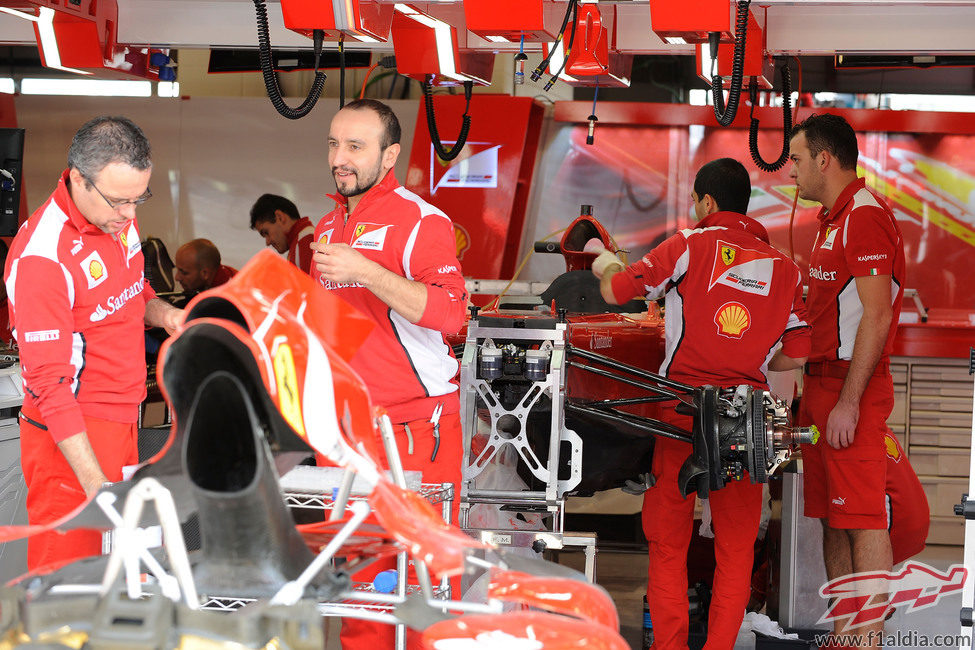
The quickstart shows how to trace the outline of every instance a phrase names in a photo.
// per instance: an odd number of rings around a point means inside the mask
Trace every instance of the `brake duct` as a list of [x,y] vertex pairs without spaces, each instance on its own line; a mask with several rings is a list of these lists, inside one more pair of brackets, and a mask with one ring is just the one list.
[[[652,434],[692,443],[692,452],[680,469],[677,482],[683,497],[695,492],[704,499],[711,491],[723,488],[729,481],[743,479],[745,470],[753,483],[764,483],[777,467],[787,461],[801,444],[813,444],[819,436],[815,427],[795,427],[791,425],[789,411],[785,404],[766,391],[748,386],[721,389],[713,386],[694,387],[586,350],[568,348],[568,365],[646,390],[651,394],[646,397],[611,400],[566,401],[566,413],[584,414],[611,427],[624,424]],[[669,423],[619,410],[620,405],[678,400],[677,411],[693,416],[693,430],[688,431]]]

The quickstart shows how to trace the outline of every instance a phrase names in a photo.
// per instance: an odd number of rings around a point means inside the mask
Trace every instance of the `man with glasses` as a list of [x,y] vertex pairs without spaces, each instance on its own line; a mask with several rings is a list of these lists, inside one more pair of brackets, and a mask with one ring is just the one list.
[[[21,463],[28,490],[27,505],[29,524],[48,524],[68,514],[105,483],[122,480],[122,467],[138,462],[136,422],[139,406],[145,395],[144,324],[174,330],[181,320],[181,311],[157,298],[146,281],[135,209],[151,197],[148,185],[151,173],[150,145],[140,128],[124,117],[98,117],[85,124],[75,135],[68,153],[68,165],[51,197],[23,224],[14,240],[4,269],[10,314],[19,347],[25,393],[21,417]],[[28,568],[54,567],[101,551],[101,535],[97,531],[77,530],[64,535],[52,532],[36,535],[28,540]]]

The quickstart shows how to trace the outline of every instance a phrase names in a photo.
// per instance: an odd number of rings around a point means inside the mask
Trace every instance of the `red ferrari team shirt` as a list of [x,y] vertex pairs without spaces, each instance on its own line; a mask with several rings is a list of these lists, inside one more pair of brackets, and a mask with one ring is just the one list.
[[290,263],[307,273],[311,273],[312,254],[311,245],[314,240],[315,228],[309,218],[303,217],[294,223],[288,233],[287,238],[289,248],[287,258]]
[[11,245],[5,275],[11,318],[20,352],[26,407],[38,410],[56,442],[85,430],[83,415],[125,423],[137,421],[137,408],[145,396],[146,372],[144,345],[145,304],[156,296],[144,277],[144,263],[136,221],[117,234],[107,234],[88,222],[74,204],[67,190],[68,171],[64,172],[53,195],[22,225]]
[[801,277],[798,266],[769,244],[766,230],[760,223],[746,216],[731,212],[720,212],[708,216],[697,224],[697,228],[683,230],[663,242],[644,257],[613,277],[612,288],[616,300],[621,304],[641,294],[652,300],[665,295],[666,354],[659,373],[693,385],[715,385],[721,387],[748,384],[758,388],[767,388],[767,366],[780,341],[785,355],[797,358],[808,356],[810,344],[802,297]]
[[386,408],[393,422],[398,423],[430,417],[438,402],[443,402],[443,414],[459,411],[458,387],[454,379],[459,366],[443,335],[458,331],[464,323],[468,296],[458,260],[452,223],[444,213],[399,185],[391,172],[382,181],[363,194],[351,216],[347,212],[347,200],[342,196],[330,195],[339,205],[320,221],[315,231],[315,241],[322,243],[344,243],[396,274],[424,284],[427,289],[426,307],[419,322],[411,323],[391,309],[368,289],[358,284],[334,283],[325,279],[313,265],[312,276],[326,289],[334,292],[374,320],[378,324],[352,360],[352,365],[366,384],[373,402]]
[[832,215],[824,207],[819,214],[820,226],[810,259],[809,288],[806,304],[809,321],[815,334],[810,355],[810,361],[835,360],[850,360],[863,309],[856,286],[855,277],[886,275],[891,277],[891,298],[893,316],[883,354],[889,356],[898,323],[902,300],[905,271],[905,259],[902,235],[891,210],[881,198],[865,186],[863,178],[851,182],[838,198]]

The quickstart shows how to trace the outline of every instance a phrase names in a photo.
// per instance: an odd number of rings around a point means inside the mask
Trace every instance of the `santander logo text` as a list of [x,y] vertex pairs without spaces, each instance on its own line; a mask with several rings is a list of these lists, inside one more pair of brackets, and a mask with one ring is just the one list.
[[140,279],[125,289],[117,296],[109,297],[106,302],[106,308],[99,304],[91,314],[90,319],[91,322],[98,322],[106,318],[122,308],[129,300],[141,294],[144,288],[145,278],[141,277]]
[[810,267],[809,274],[812,278],[823,281],[836,281],[836,271],[825,271],[820,267]]

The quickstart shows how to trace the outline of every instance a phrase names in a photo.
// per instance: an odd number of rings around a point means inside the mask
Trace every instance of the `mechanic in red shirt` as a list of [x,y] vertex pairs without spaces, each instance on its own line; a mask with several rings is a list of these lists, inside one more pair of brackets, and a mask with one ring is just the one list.
[[[326,290],[334,292],[374,320],[377,325],[351,363],[366,384],[373,402],[388,410],[405,470],[421,470],[424,483],[452,482],[457,488],[461,480],[462,444],[458,386],[454,378],[459,366],[443,335],[456,332],[464,325],[468,294],[457,257],[452,223],[444,213],[400,185],[392,172],[400,149],[400,126],[394,113],[384,104],[367,98],[348,103],[332,120],[328,137],[329,165],[339,193],[333,197],[338,205],[316,226],[312,275]],[[343,648],[392,648],[394,628],[345,618],[342,630]],[[357,579],[371,580],[381,568],[374,564]],[[459,597],[457,581],[452,581],[453,597]],[[453,517],[456,522],[459,502],[453,501]]]
[[301,217],[294,203],[284,197],[272,194],[263,194],[253,205],[250,212],[250,227],[263,237],[267,246],[273,247],[280,254],[287,254],[287,260],[305,272],[310,274],[313,252],[311,246],[314,240],[314,224],[306,217]]
[[[672,379],[697,386],[732,387],[745,384],[767,390],[767,371],[800,368],[809,350],[809,328],[805,321],[800,271],[792,261],[770,245],[765,227],[745,215],[751,192],[749,173],[739,161],[724,157],[705,164],[697,174],[691,196],[698,221],[697,228],[683,230],[661,243],[641,260],[625,268],[613,253],[603,252],[592,264],[606,302],[620,305],[641,294],[652,300],[665,295],[666,351],[660,373]],[[693,526],[695,496],[681,497],[677,482],[678,472],[692,451],[689,443],[662,437],[656,438],[651,471],[656,482],[644,492],[643,523],[649,546],[648,601],[657,650],[688,647],[687,553]],[[760,522],[763,488],[745,477],[709,494],[715,537],[716,566],[705,649],[732,649],[749,599],[754,547]],[[693,419],[665,407],[661,418],[690,431]]]
[[221,256],[219,250],[210,240],[199,238],[185,243],[177,250],[174,260],[174,279],[179,282],[188,298],[192,297],[201,292],[223,284],[230,280],[238,272],[234,268],[221,263]]
[[[795,178],[800,198],[821,203],[818,232],[810,259],[807,308],[813,332],[813,343],[805,373],[800,422],[815,423],[823,435],[818,445],[803,448],[805,515],[823,521],[825,569],[830,580],[856,572],[892,570],[892,558],[885,497],[886,469],[884,436],[889,432],[886,422],[895,401],[888,361],[901,307],[905,274],[905,260],[902,236],[890,207],[856,175],[858,147],[854,130],[841,116],[822,114],[809,117],[794,128],[790,142],[791,177]],[[865,635],[874,632],[871,645],[880,645],[883,620],[854,630]],[[837,632],[845,622],[837,621]]]
[[[151,197],[148,185],[151,173],[150,145],[140,128],[124,117],[98,117],[85,124],[75,135],[68,154],[68,165],[51,197],[23,224],[12,243],[4,272],[10,310],[20,354],[25,395],[20,418],[21,463],[27,487],[27,507],[29,524],[47,524],[69,513],[107,482],[122,480],[122,466],[138,462],[136,422],[139,406],[145,395],[144,325],[176,329],[182,313],[157,297],[146,282],[135,209]],[[28,568],[56,565],[101,552],[101,533],[78,529],[63,535],[54,532],[37,535],[28,540]]]

